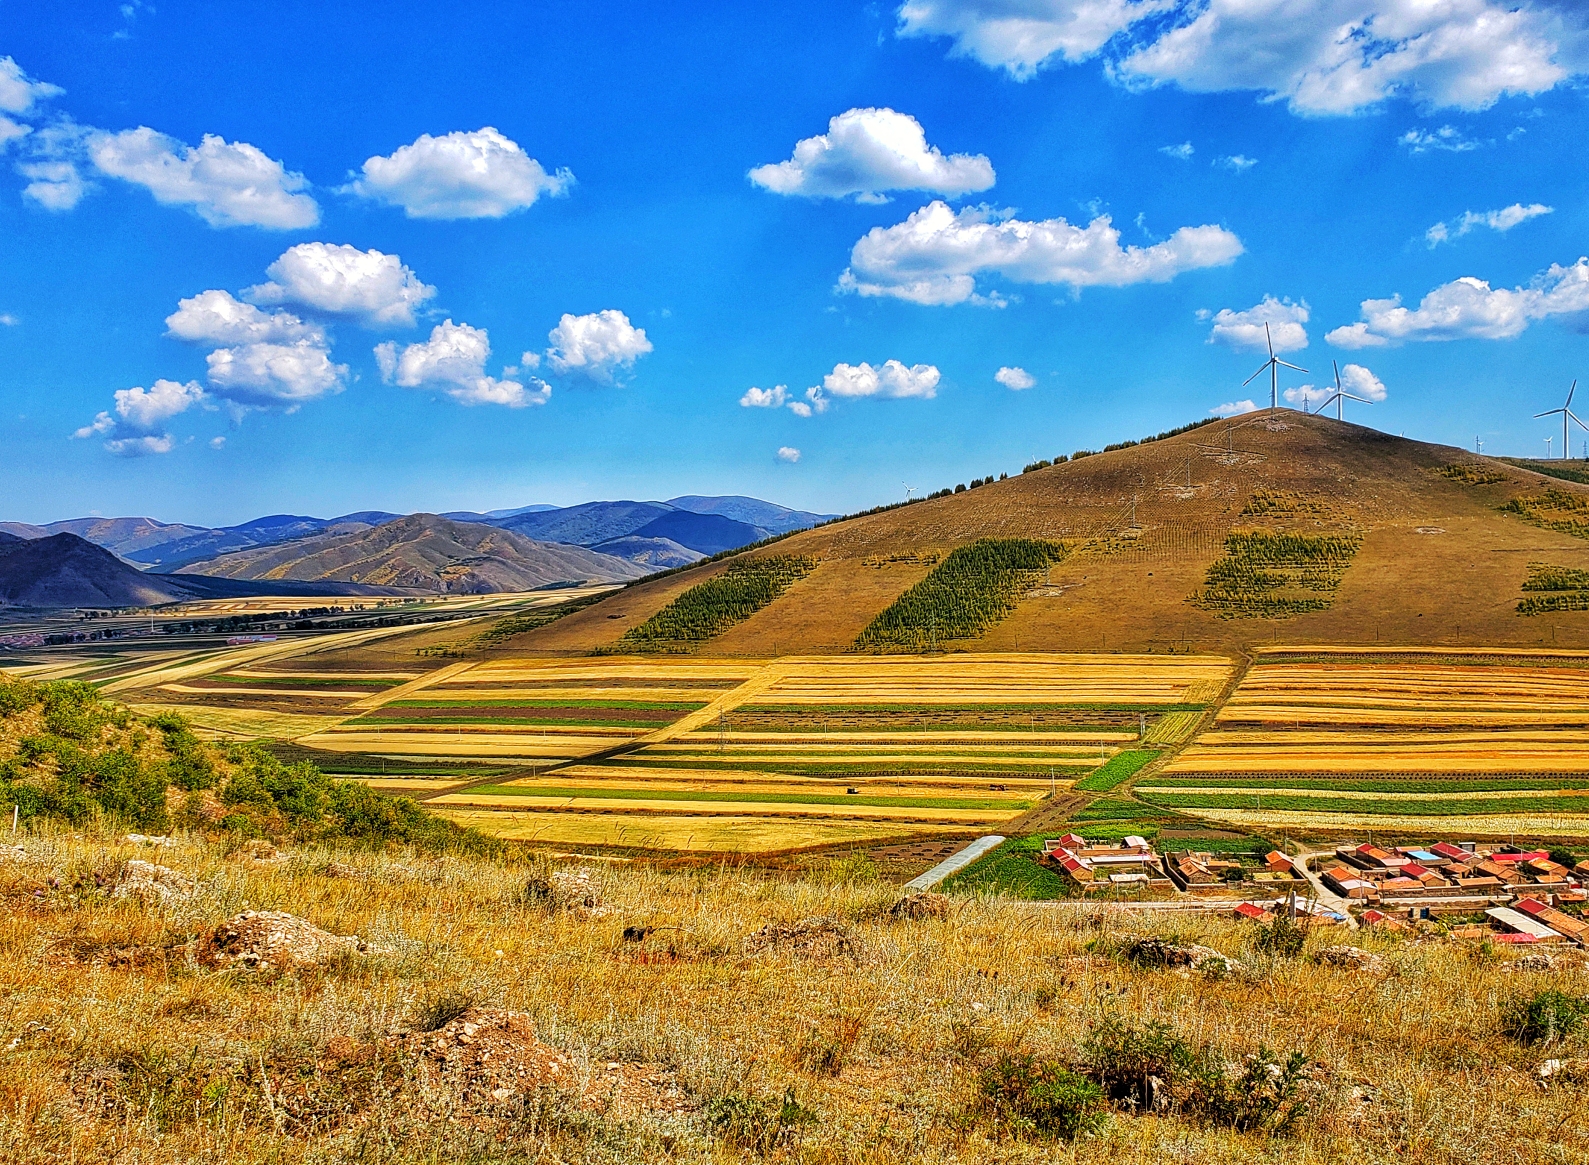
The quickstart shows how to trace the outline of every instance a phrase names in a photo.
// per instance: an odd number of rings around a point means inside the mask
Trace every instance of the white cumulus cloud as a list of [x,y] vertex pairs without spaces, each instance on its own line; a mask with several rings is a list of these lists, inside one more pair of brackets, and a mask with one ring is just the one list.
[[291,246],[266,269],[271,281],[247,289],[246,296],[257,304],[295,303],[331,314],[355,317],[370,325],[413,326],[416,308],[436,294],[436,288],[422,282],[397,256],[373,249],[362,251],[352,245],[311,242]]
[[87,139],[87,152],[98,172],[147,188],[161,204],[190,207],[213,227],[248,225],[276,229],[296,229],[315,225],[319,219],[319,206],[307,192],[308,180],[249,143],[227,142],[218,135],[205,135],[196,148],[144,126],[115,133],[95,131]]
[[1107,55],[1109,74],[1125,85],[1174,84],[1193,92],[1251,91],[1303,115],[1345,115],[1401,95],[1433,108],[1483,109],[1505,94],[1537,94],[1586,69],[1579,22],[1568,6],[1510,0],[994,0],[907,0],[898,11],[900,36],[950,36],[954,55],[965,55],[1024,80],[1044,66]]
[[1234,233],[1215,225],[1180,228],[1164,241],[1148,247],[1123,246],[1109,216],[1099,216],[1083,229],[1060,218],[1034,222],[1001,216],[983,207],[969,207],[956,212],[941,201],[933,201],[893,227],[875,227],[853,246],[850,267],[840,276],[840,289],[868,296],[890,296],[921,304],[955,304],[975,299],[977,275],[997,272],[1016,283],[1063,284],[1076,288],[1168,281],[1183,271],[1231,263],[1244,249]]
[[259,342],[215,349],[206,358],[208,369],[207,377],[217,394],[239,405],[258,408],[283,407],[292,412],[303,403],[342,391],[348,370],[346,365],[335,364],[324,341],[310,338],[291,342]]
[[1218,158],[1213,164],[1236,173],[1241,173],[1257,165],[1257,159],[1238,154]]
[[787,406],[795,415],[804,418],[808,418],[814,415],[826,412],[829,406],[829,402],[822,385],[809,387],[804,394],[805,400],[789,400]]
[[61,94],[65,91],[57,86],[30,78],[10,56],[0,58],[0,111],[22,115],[28,114],[37,100]]
[[968,56],[989,67],[1002,69],[1017,80],[1029,80],[1039,68],[1056,60],[1075,63],[1095,55],[1109,40],[1141,19],[1172,9],[1176,0],[908,0],[898,9],[898,35],[906,37],[950,37],[955,42],[950,55]]
[[764,389],[754,386],[748,389],[739,402],[742,407],[782,408],[787,401],[787,385],[776,385],[770,389]]
[[1209,410],[1210,414],[1217,417],[1229,417],[1258,411],[1258,407],[1250,398],[1240,401],[1228,402],[1215,406]]
[[374,351],[384,380],[400,387],[437,389],[464,405],[496,404],[516,408],[545,404],[550,398],[551,386],[532,378],[533,390],[505,375],[500,379],[487,376],[484,369],[491,352],[487,330],[448,320],[434,327],[429,340],[400,347],[393,342],[382,343]]
[[1290,403],[1303,405],[1305,411],[1310,410],[1314,404],[1324,401],[1334,394],[1333,386],[1321,387],[1308,384],[1293,388],[1289,388],[1282,391],[1283,398]]
[[30,127],[18,123],[0,114],[0,153],[4,153],[10,142],[26,135],[31,132]]
[[1189,160],[1195,152],[1192,142],[1189,140],[1179,144],[1160,147],[1159,152],[1179,160]]
[[60,160],[44,160],[19,164],[17,170],[29,181],[22,191],[24,197],[46,210],[59,213],[72,210],[92,188],[72,161]]
[[1372,402],[1380,402],[1386,399],[1387,395],[1386,385],[1368,369],[1361,365],[1350,363],[1341,368],[1342,385],[1345,390]]
[[927,143],[924,130],[914,117],[888,108],[854,108],[830,119],[827,133],[798,141],[788,161],[756,167],[748,175],[753,183],[778,194],[822,198],[854,197],[861,202],[887,202],[886,190],[922,190],[953,197],[990,188],[995,184],[994,170],[986,155],[946,154]]
[[474,131],[459,131],[436,137],[426,134],[386,156],[373,156],[363,163],[362,176],[352,183],[352,190],[368,198],[403,208],[408,218],[431,219],[499,218],[533,204],[542,196],[564,196],[575,179],[567,168],[549,174],[537,160],[529,156],[521,146],[490,126]]
[[643,329],[634,327],[624,313],[615,309],[607,309],[600,312],[577,316],[570,314],[562,315],[559,323],[548,335],[551,344],[545,357],[554,370],[562,374],[580,374],[600,382],[610,383],[617,372],[630,369],[640,357],[654,350]]
[[324,342],[324,330],[284,311],[266,313],[254,305],[241,302],[224,290],[207,290],[195,296],[180,300],[178,310],[166,318],[167,334],[181,340],[198,343],[226,344],[310,340]]
[[1442,243],[1464,236],[1479,226],[1503,233],[1530,219],[1553,213],[1555,208],[1537,203],[1526,206],[1516,202],[1508,207],[1486,212],[1467,211],[1453,221],[1436,223],[1425,232],[1425,238],[1431,250]]
[[876,368],[865,362],[855,365],[840,362],[824,379],[822,387],[825,393],[839,398],[876,397],[890,399],[918,398],[933,399],[942,374],[936,366],[925,364],[907,366],[897,359],[889,359]]
[[1020,367],[1003,366],[998,369],[994,377],[996,382],[1013,391],[1020,391],[1032,388],[1037,383],[1035,377]]
[[[1208,342],[1222,344],[1234,348],[1246,348],[1267,351],[1268,340],[1272,338],[1274,350],[1278,353],[1301,350],[1308,346],[1309,338],[1304,326],[1310,318],[1310,309],[1305,300],[1294,304],[1289,298],[1280,300],[1266,294],[1259,304],[1241,311],[1222,309],[1210,317],[1206,312],[1199,312],[1200,319],[1212,319],[1213,324]],[[1264,335],[1267,323],[1270,336]]]
[[1326,335],[1326,340],[1339,348],[1356,349],[1387,346],[1407,341],[1440,341],[1471,338],[1496,340],[1516,338],[1531,324],[1555,316],[1584,318],[1581,313],[1589,312],[1589,258],[1581,258],[1572,266],[1553,265],[1525,286],[1493,289],[1489,283],[1475,277],[1463,277],[1429,291],[1415,308],[1403,307],[1400,296],[1362,301],[1360,321],[1334,329]]
[[106,435],[105,448],[115,455],[128,457],[168,453],[174,446],[174,439],[164,429],[165,422],[208,399],[204,390],[195,382],[181,383],[161,378],[146,390],[141,386],[116,391],[113,395],[115,413],[100,412],[91,423],[75,431],[72,436],[77,439]]
[[776,455],[778,459],[787,463],[796,463],[800,460],[801,452],[798,448],[787,446],[782,446],[778,448]]

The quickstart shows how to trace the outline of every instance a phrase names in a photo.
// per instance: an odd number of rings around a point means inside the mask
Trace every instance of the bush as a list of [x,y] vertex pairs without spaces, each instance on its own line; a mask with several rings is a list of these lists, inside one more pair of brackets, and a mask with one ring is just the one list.
[[1100,1130],[1107,1120],[1102,1090],[1093,1082],[1053,1061],[1041,1061],[1029,1054],[1006,1054],[982,1072],[979,1083],[978,1111],[1002,1133],[1069,1141]]
[[1253,947],[1260,952],[1283,958],[1296,958],[1302,953],[1306,938],[1306,928],[1294,921],[1278,914],[1269,922],[1259,928],[1254,938]]
[[39,685],[31,681],[0,676],[0,717],[9,717],[19,713],[41,702],[43,696]]
[[1501,1019],[1502,1030],[1513,1039],[1526,1045],[1559,1043],[1581,1028],[1589,1017],[1589,998],[1570,995],[1557,989],[1547,989],[1527,998],[1516,999],[1504,1007]]
[[707,1106],[706,1116],[708,1125],[732,1147],[764,1155],[791,1144],[802,1127],[816,1123],[816,1114],[798,1103],[792,1087],[787,1089],[781,1101],[747,1094],[733,1093],[719,1098]]
[[1265,1131],[1279,1135],[1289,1134],[1306,1111],[1305,1102],[1298,1096],[1308,1058],[1301,1052],[1293,1052],[1282,1061],[1266,1047],[1260,1046],[1258,1051],[1246,1057],[1238,1074],[1231,1075],[1222,1056],[1207,1049],[1201,1050],[1190,1066],[1187,1094],[1181,1105],[1183,1111],[1209,1124],[1242,1132]]
[[1194,1059],[1193,1051],[1169,1024],[1152,1021],[1138,1025],[1111,1014],[1094,1025],[1081,1046],[1090,1077],[1101,1085],[1111,1101],[1142,1110],[1154,1109],[1160,1098],[1169,1094],[1159,1092],[1188,1071]]

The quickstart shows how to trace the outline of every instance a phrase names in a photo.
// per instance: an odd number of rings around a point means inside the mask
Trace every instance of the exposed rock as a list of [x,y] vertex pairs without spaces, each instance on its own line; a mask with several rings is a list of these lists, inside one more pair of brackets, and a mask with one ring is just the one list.
[[164,835],[150,836],[135,833],[127,834],[124,840],[133,844],[142,844],[162,846],[170,846],[175,844],[172,838]]
[[1324,965],[1371,973],[1382,973],[1385,969],[1385,962],[1380,956],[1353,946],[1343,945],[1323,948],[1316,953],[1316,961]]
[[182,874],[167,867],[136,859],[129,859],[110,891],[111,898],[135,898],[150,907],[192,898],[195,889],[193,881]]
[[1531,952],[1516,959],[1506,966],[1508,970],[1514,972],[1547,972],[1553,970],[1556,966],[1556,960],[1549,954],[1545,952]]
[[196,957],[200,964],[215,968],[237,966],[249,969],[281,969],[318,966],[352,954],[369,952],[372,948],[356,936],[337,936],[286,912],[245,911],[228,920],[200,941]]
[[744,944],[746,952],[752,954],[776,951],[783,951],[809,958],[832,958],[841,955],[857,958],[861,949],[860,940],[849,926],[838,918],[819,916],[792,923],[770,923],[746,938]]
[[1155,936],[1127,937],[1121,948],[1121,953],[1129,960],[1145,966],[1157,966],[1214,972],[1240,970],[1242,963],[1211,948],[1196,944],[1175,944]]
[[695,1108],[670,1071],[657,1064],[608,1062],[585,1068],[569,1054],[538,1039],[530,1017],[520,1012],[472,1007],[435,1031],[403,1033],[391,1042],[418,1057],[420,1076],[457,1088],[464,1110],[473,1114],[510,1113],[514,1107],[549,1091],[563,1094],[581,1108],[630,1119],[645,1113],[683,1113]]
[[1543,1062],[1538,1069],[1538,1077],[1547,1084],[1565,1083],[1570,1084],[1589,1084],[1589,1058],[1578,1058],[1574,1059],[1550,1059]]
[[889,908],[888,913],[891,918],[914,920],[945,917],[949,914],[950,900],[946,895],[928,891],[906,895],[898,900]]
[[533,877],[527,882],[524,893],[526,900],[543,905],[552,910],[565,910],[582,917],[599,917],[609,912],[595,885],[589,868],[581,867],[576,869],[559,869],[544,877]]

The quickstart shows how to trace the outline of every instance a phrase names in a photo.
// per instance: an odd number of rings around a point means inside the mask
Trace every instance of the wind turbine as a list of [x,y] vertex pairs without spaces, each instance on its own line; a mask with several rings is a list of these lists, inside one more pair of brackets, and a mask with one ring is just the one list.
[[1337,361],[1332,360],[1337,391],[1321,405],[1319,413],[1331,403],[1335,403],[1337,407],[1337,420],[1343,420],[1343,399],[1351,399],[1370,405],[1374,402],[1367,399],[1345,391],[1342,385]]
[[1243,388],[1267,369],[1271,374],[1271,408],[1278,408],[1278,366],[1284,366],[1306,374],[1307,370],[1279,359],[1274,353],[1268,321],[1265,325],[1266,340],[1270,357],[1262,367],[1243,382]]
[[1557,409],[1535,414],[1536,419],[1547,416],[1558,414],[1562,415],[1563,430],[1562,459],[1570,459],[1569,422],[1576,422],[1588,432],[1589,427],[1571,411],[1570,404],[1576,388],[1576,378],[1571,385],[1564,405]]
[[906,491],[906,499],[907,503],[911,499],[911,495],[918,487],[911,486],[903,482],[902,483]]

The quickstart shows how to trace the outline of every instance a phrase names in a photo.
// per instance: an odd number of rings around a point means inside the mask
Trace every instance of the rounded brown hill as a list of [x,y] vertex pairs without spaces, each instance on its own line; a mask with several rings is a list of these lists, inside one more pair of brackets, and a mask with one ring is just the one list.
[[[1533,564],[1589,571],[1589,541],[1566,532],[1580,504],[1589,522],[1589,489],[1457,449],[1405,439],[1332,419],[1284,410],[1267,410],[1166,438],[1057,465],[960,493],[806,531],[749,555],[807,555],[818,567],[761,610],[697,649],[704,654],[764,655],[848,651],[867,624],[958,547],[985,538],[1041,539],[1065,544],[1065,557],[1024,584],[1013,613],[976,639],[939,645],[989,651],[1238,650],[1275,641],[1318,644],[1589,645],[1589,610],[1560,610],[1527,617],[1517,611]],[[617,647],[621,637],[689,588],[728,568],[732,558],[627,588],[594,606],[501,646],[502,654],[573,653]],[[1504,512],[1509,502],[1552,495],[1558,501]],[[1582,576],[1584,606],[1589,607],[1589,576]]]

